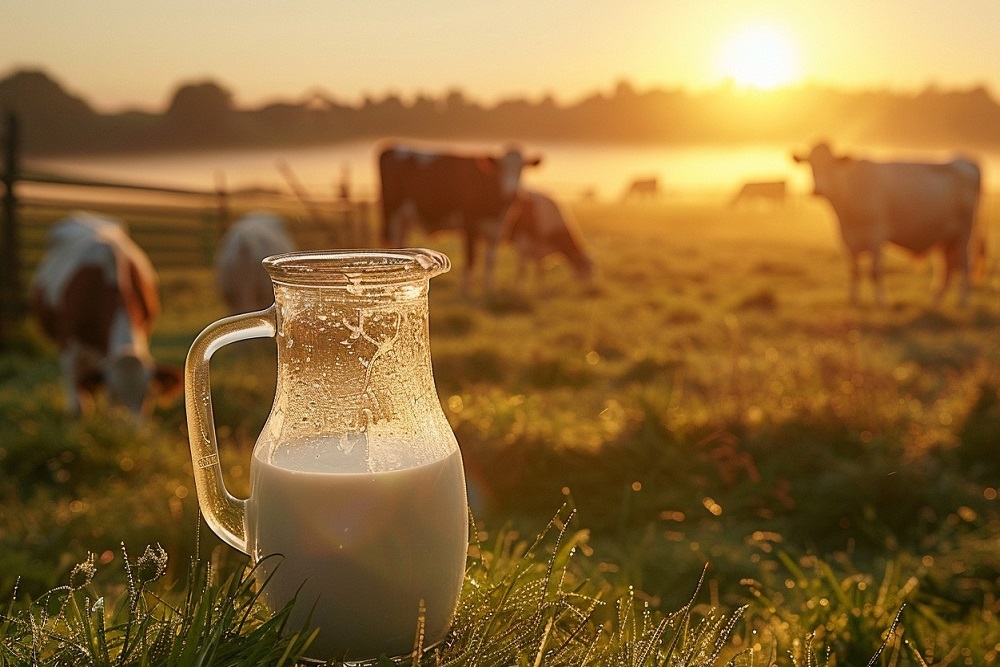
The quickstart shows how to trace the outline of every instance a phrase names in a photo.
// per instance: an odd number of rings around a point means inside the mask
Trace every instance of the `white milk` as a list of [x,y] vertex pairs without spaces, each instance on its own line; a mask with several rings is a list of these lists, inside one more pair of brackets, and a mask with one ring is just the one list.
[[[425,646],[441,640],[449,629],[463,581],[468,541],[467,497],[461,456],[458,449],[441,460],[413,468],[378,473],[360,472],[358,462],[344,464],[355,469],[330,472],[311,472],[303,469],[317,456],[314,445],[296,456],[294,448],[280,448],[269,464],[256,453],[253,458],[251,495],[247,507],[247,534],[249,550],[256,562],[268,554],[282,554],[285,558],[267,558],[259,569],[258,582],[274,574],[263,590],[264,601],[273,609],[279,609],[298,592],[290,627],[300,628],[312,609],[311,625],[321,629],[309,652],[313,657],[356,659],[410,653],[414,643],[421,599],[426,610]],[[270,448],[258,446],[264,457]]]

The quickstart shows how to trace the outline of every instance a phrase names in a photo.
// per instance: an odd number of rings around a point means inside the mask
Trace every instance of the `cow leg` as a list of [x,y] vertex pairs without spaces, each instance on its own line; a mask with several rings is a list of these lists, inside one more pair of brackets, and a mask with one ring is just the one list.
[[395,210],[392,213],[386,221],[386,241],[389,246],[394,247],[402,247],[405,243],[409,235],[409,228],[412,222],[417,216],[417,211],[415,206],[412,201],[407,200]]
[[80,384],[78,380],[80,372],[79,364],[80,354],[76,341],[69,341],[62,349],[59,356],[59,362],[64,384],[64,389],[66,400],[66,411],[69,416],[76,417],[81,414],[81,407]]
[[858,305],[859,301],[859,285],[861,278],[861,273],[859,253],[853,251],[849,251],[849,301],[852,306]]
[[883,282],[883,278],[882,255],[880,247],[875,247],[872,252],[871,265],[870,269],[871,273],[871,279],[873,286],[876,305],[881,308],[885,305],[885,298]]
[[489,238],[486,242],[485,256],[484,261],[484,276],[483,278],[485,290],[489,293],[493,291],[494,281],[494,275],[496,263],[497,252],[499,244],[495,238]]
[[523,283],[527,275],[527,267],[529,259],[527,254],[523,248],[518,248],[518,258],[517,280],[519,283]]
[[537,285],[540,275],[540,261],[538,256],[534,251],[529,242],[519,239],[516,243],[518,258],[517,281],[522,287],[529,279],[529,265],[532,265],[531,271],[533,274],[532,278]]
[[956,243],[943,247],[944,267],[944,276],[935,297],[935,304],[941,304],[949,287],[952,275],[956,270],[961,270],[961,280],[959,300],[960,305],[964,307],[967,303],[970,289],[970,274],[968,248],[967,244]]
[[477,257],[477,239],[474,233],[467,231],[465,235],[465,249],[466,263],[464,271],[462,288],[463,294],[470,295],[474,274],[474,269]]
[[960,306],[965,307],[968,303],[971,287],[971,271],[970,262],[971,262],[968,243],[958,245],[957,252],[957,263],[958,267],[961,272],[961,288],[959,300]]

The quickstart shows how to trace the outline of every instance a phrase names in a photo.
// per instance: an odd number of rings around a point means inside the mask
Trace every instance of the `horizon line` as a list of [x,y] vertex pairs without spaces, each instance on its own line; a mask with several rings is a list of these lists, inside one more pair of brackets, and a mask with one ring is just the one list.
[[[894,87],[888,83],[848,85],[828,83],[806,78],[768,88],[739,84],[730,78],[712,84],[694,85],[660,83],[638,84],[623,75],[605,87],[597,86],[588,92],[564,93],[549,91],[541,93],[521,92],[496,93],[491,100],[468,94],[461,85],[449,86],[435,94],[417,86],[407,94],[391,86],[379,93],[365,91],[356,93],[353,102],[343,95],[334,93],[317,83],[297,95],[274,93],[262,95],[255,100],[232,106],[236,110],[257,110],[281,104],[305,105],[318,99],[338,105],[362,107],[370,101],[378,102],[395,98],[406,104],[412,104],[422,99],[439,100],[458,92],[467,103],[489,108],[512,102],[544,103],[550,100],[558,107],[572,106],[597,96],[614,98],[624,86],[637,96],[653,93],[685,94],[694,97],[721,93],[764,96],[815,89],[849,95],[881,94],[896,96],[917,96],[930,93],[942,94],[984,92],[992,99],[995,87],[987,82],[944,84],[933,79],[921,85]],[[54,74],[47,67],[40,65],[11,65],[0,77],[0,81],[9,79],[19,74],[41,74],[59,86],[65,94],[78,98],[96,112],[106,116],[130,113],[165,113],[178,92],[185,87],[207,84],[215,85],[235,99],[241,95],[234,87],[215,75],[182,77],[168,90],[167,101],[157,103],[162,109],[155,111],[156,105],[137,103],[122,103],[118,105],[95,102],[91,94],[74,90],[66,79]]]

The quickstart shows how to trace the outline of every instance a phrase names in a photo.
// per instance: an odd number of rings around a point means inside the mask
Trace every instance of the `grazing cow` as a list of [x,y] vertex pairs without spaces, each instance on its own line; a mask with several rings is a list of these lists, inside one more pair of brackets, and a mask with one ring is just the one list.
[[539,165],[540,158],[526,159],[519,150],[512,148],[501,157],[486,155],[460,155],[418,152],[398,146],[388,146],[381,151],[378,158],[380,173],[384,240],[388,245],[398,247],[404,245],[412,224],[420,224],[429,233],[445,230],[460,230],[464,235],[466,259],[464,286],[468,290],[475,267],[477,245],[482,238],[486,241],[484,284],[488,290],[492,287],[496,253],[506,215],[518,192],[521,171],[524,167]]
[[272,282],[261,261],[268,256],[294,251],[297,247],[287,232],[282,217],[267,211],[254,211],[243,216],[230,226],[220,243],[215,257],[216,281],[219,292],[231,313],[243,313],[267,308],[274,300]]
[[593,263],[585,248],[579,228],[573,214],[544,193],[532,190],[522,190],[515,205],[511,207],[503,238],[508,239],[516,245],[520,253],[519,277],[523,277],[528,259],[535,261],[536,276],[541,274],[541,261],[553,254],[562,254],[573,267],[581,280],[589,280],[593,274]]
[[740,189],[731,201],[729,205],[734,206],[741,202],[753,200],[760,201],[771,201],[779,204],[784,202],[787,192],[786,182],[782,180],[776,181],[753,181],[744,183]]
[[658,197],[660,193],[659,181],[656,177],[634,179],[624,193],[623,199],[635,198],[644,199],[650,199]]
[[138,416],[146,412],[151,388],[166,396],[179,393],[181,386],[180,369],[156,365],[149,351],[149,337],[160,307],[155,270],[145,253],[133,242],[122,222],[76,211],[50,231],[49,246],[31,282],[31,306],[44,331],[58,343],[67,396],[67,412],[74,416],[92,407],[96,390],[104,384],[109,403],[125,406]]
[[871,253],[871,273],[877,305],[884,305],[881,248],[886,243],[892,243],[919,255],[940,246],[945,260],[945,272],[937,297],[939,301],[947,291],[952,272],[959,271],[962,276],[960,304],[966,304],[969,291],[971,245],[975,242],[977,251],[982,252],[981,238],[975,235],[975,216],[980,193],[981,176],[979,166],[966,158],[944,163],[879,162],[834,155],[826,144],[820,143],[806,156],[793,155],[794,161],[810,163],[814,178],[814,193],[829,200],[839,220],[841,234],[850,257],[851,269],[850,295],[852,303],[857,303],[860,277],[859,254]]

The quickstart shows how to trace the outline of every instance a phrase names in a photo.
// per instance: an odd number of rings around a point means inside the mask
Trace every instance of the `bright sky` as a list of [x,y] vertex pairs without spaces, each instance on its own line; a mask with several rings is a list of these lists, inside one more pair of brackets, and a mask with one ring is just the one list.
[[919,90],[930,84],[962,88],[983,84],[1000,93],[1000,65],[996,40],[1000,3],[995,0],[836,0],[821,3],[798,0],[758,0],[752,3],[732,0],[528,0],[431,0],[421,3],[392,0],[201,0],[76,2],[64,0],[8,1],[0,14],[0,77],[22,67],[39,67],[102,111],[131,107],[162,111],[180,83],[211,79],[230,89],[241,107],[276,99],[297,100],[318,89],[348,103],[393,92],[408,100],[420,92],[436,95],[458,88],[474,99],[490,103],[506,97],[551,95],[567,103],[594,92],[610,92],[619,80],[629,80],[639,91],[652,87],[705,89],[731,78],[738,84],[766,87],[801,80],[847,88],[889,87],[895,90]]

